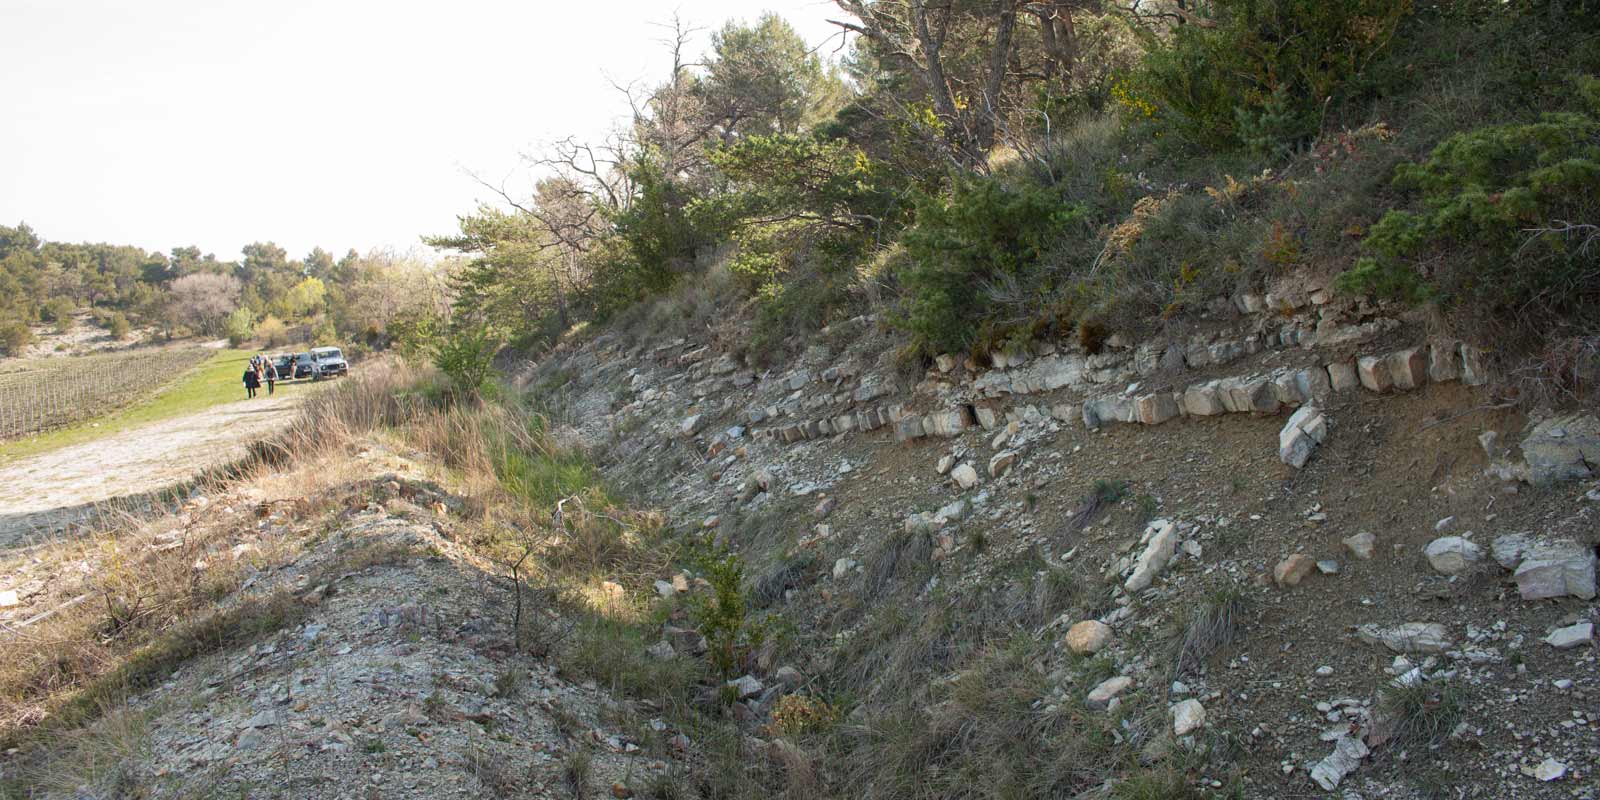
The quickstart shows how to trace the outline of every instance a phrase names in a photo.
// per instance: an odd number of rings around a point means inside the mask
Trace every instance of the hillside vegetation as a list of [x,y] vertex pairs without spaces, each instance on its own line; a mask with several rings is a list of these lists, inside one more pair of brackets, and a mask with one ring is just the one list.
[[[838,64],[826,63],[777,17],[727,24],[697,61],[677,38],[669,72],[648,92],[631,98],[634,116],[605,141],[567,140],[529,158],[538,191],[462,217],[459,232],[429,240],[467,255],[448,329],[489,331],[491,338],[533,348],[582,321],[646,320],[657,334],[713,323],[716,304],[742,304],[762,322],[740,348],[760,361],[799,351],[808,332],[867,311],[878,312],[901,335],[907,362],[951,351],[987,355],[1047,334],[1097,339],[1105,330],[1171,327],[1215,296],[1260,289],[1270,278],[1299,270],[1338,276],[1341,292],[1404,300],[1432,313],[1441,329],[1480,346],[1543,392],[1569,393],[1593,375],[1596,321],[1582,310],[1600,299],[1600,243],[1596,237],[1600,134],[1596,7],[1581,0],[1314,3],[1297,0],[1211,0],[1202,3],[962,2],[940,4],[841,0],[834,11],[845,44]],[[653,311],[638,302],[676,289],[681,300]]]

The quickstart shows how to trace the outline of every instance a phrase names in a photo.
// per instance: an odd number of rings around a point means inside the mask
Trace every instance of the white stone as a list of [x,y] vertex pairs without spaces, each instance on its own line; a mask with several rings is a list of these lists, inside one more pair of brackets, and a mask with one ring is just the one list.
[[1434,540],[1425,547],[1425,554],[1430,565],[1436,571],[1445,575],[1459,575],[1469,570],[1484,557],[1482,551],[1478,545],[1460,536],[1446,536]]
[[1527,551],[1514,574],[1521,597],[1526,600],[1542,599],[1572,595],[1587,600],[1596,597],[1596,557],[1594,551],[1571,540],[1550,545],[1536,546]]
[[727,685],[735,688],[739,699],[744,699],[758,695],[763,691],[764,687],[760,680],[752,675],[747,674],[736,679],[728,681]]
[[936,466],[936,472],[940,475],[945,475],[951,470],[955,463],[955,459],[954,455],[946,454],[939,459]]
[[654,587],[658,593],[662,598],[670,598],[677,594],[677,590],[672,582],[664,580],[655,580]]
[[1360,560],[1369,560],[1374,556],[1376,538],[1371,532],[1360,532],[1342,540],[1345,547],[1354,557]]
[[699,414],[686,417],[678,426],[679,435],[686,437],[692,436],[698,432],[703,426],[704,422],[704,416]]
[[990,460],[988,468],[991,475],[996,478],[1002,477],[1012,466],[1015,462],[1018,455],[1016,451],[1006,450],[995,454]]
[[1158,521],[1152,524],[1153,533],[1148,544],[1137,560],[1133,571],[1124,584],[1124,589],[1130,593],[1140,591],[1150,586],[1156,576],[1164,569],[1175,553],[1177,544],[1177,531],[1175,523],[1168,521]]
[[951,470],[951,476],[962,489],[970,489],[977,485],[979,481],[979,476],[975,469],[968,463],[962,463]]
[[1371,391],[1379,393],[1386,392],[1393,388],[1394,382],[1389,373],[1389,365],[1387,359],[1382,356],[1365,356],[1358,359],[1357,364],[1357,372],[1361,385]]
[[20,602],[17,590],[0,591],[0,608],[10,607],[18,605]]
[[1534,542],[1527,534],[1505,534],[1495,538],[1491,545],[1491,553],[1496,562],[1506,569],[1514,569],[1521,560],[1524,553],[1528,551],[1534,546]]
[[1557,649],[1568,649],[1593,642],[1593,624],[1589,622],[1582,622],[1552,631],[1543,641]]
[[1326,367],[1330,385],[1333,391],[1341,393],[1354,389],[1361,384],[1354,365],[1347,361],[1330,363]]
[[1370,751],[1358,736],[1345,735],[1337,740],[1334,751],[1313,767],[1311,777],[1323,790],[1332,791],[1338,786],[1345,776],[1357,768]]
[[1090,709],[1103,710],[1108,708],[1113,700],[1132,687],[1134,683],[1133,678],[1126,676],[1118,676],[1106,680],[1094,687],[1088,694],[1085,702]]
[[1369,624],[1360,626],[1357,632],[1360,639],[1369,644],[1379,644],[1397,653],[1441,653],[1451,648],[1452,642],[1447,626],[1437,623],[1412,622],[1386,627]]
[[1183,737],[1203,727],[1206,721],[1206,712],[1202,704],[1197,699],[1187,699],[1173,706],[1171,710],[1174,719],[1173,724],[1174,736]]
[[1560,779],[1566,775],[1567,769],[1566,765],[1553,758],[1547,758],[1534,769],[1534,777],[1543,782],[1551,782]]
[[832,574],[835,580],[842,580],[849,575],[850,571],[854,569],[856,565],[856,561],[846,558],[841,558],[836,561],[832,571]]

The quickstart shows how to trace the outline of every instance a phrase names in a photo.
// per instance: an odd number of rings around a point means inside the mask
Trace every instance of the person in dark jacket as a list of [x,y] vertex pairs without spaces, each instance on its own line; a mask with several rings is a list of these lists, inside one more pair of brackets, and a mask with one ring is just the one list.
[[274,393],[275,385],[278,379],[278,374],[275,366],[269,359],[263,362],[263,377],[265,381],[269,396]]
[[254,366],[248,368],[244,371],[243,378],[243,382],[247,392],[247,397],[252,398],[256,396],[257,389],[260,385],[260,378]]

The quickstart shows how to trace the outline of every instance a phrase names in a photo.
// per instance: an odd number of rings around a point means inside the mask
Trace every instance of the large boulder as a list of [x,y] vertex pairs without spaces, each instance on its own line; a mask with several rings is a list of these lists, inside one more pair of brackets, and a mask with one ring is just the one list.
[[1594,551],[1571,540],[1547,545],[1536,545],[1525,551],[1514,575],[1521,597],[1528,600],[1572,596],[1588,600],[1596,597],[1596,556]]
[[1521,444],[1528,482],[1542,486],[1566,480],[1590,478],[1595,475],[1595,465],[1600,464],[1600,419],[1592,415],[1569,415],[1540,422]]

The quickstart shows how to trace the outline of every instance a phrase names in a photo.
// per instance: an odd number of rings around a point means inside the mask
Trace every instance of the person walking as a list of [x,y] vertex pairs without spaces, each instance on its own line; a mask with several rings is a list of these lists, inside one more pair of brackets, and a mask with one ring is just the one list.
[[260,378],[258,373],[254,367],[247,367],[243,375],[243,382],[246,389],[248,398],[255,398],[257,389],[260,385]]
[[263,374],[268,392],[269,396],[273,395],[276,383],[278,379],[278,374],[275,365],[269,360],[264,362]]

